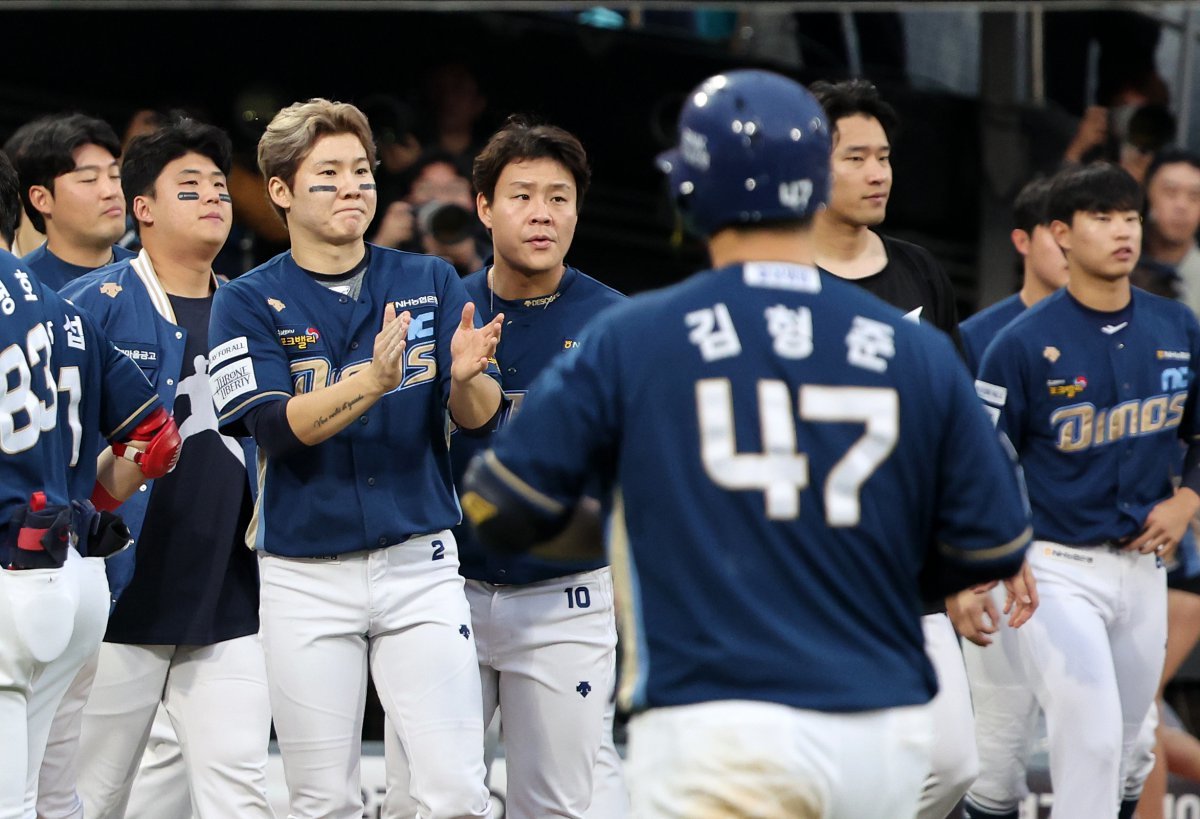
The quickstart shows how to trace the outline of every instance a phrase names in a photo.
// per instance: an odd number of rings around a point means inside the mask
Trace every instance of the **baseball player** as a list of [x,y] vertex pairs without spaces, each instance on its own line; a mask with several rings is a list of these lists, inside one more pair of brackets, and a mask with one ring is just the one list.
[[[975,629],[985,637],[979,644],[970,641],[962,645],[974,711],[976,744],[980,760],[980,772],[965,796],[967,817],[1016,816],[1019,805],[1027,793],[1026,766],[1037,726],[1038,706],[1022,671],[1016,634],[996,613],[996,605],[1003,603],[996,597],[990,611],[979,611]],[[1051,183],[1050,179],[1037,179],[1025,185],[1012,205],[1015,225],[1010,237],[1021,260],[1023,277],[1020,291],[965,320],[960,327],[964,355],[973,374],[978,374],[978,365],[986,347],[1003,327],[1023,312],[1067,284],[1067,261],[1053,236],[1046,210]]]
[[[1158,152],[1148,168],[1143,185],[1146,195],[1143,253],[1138,268],[1154,261],[1177,274],[1175,280],[1179,287],[1178,298],[1195,313],[1200,305],[1200,249],[1195,240],[1196,229],[1200,229],[1200,155],[1179,148],[1167,148]],[[1155,719],[1163,707],[1163,691],[1200,640],[1200,558],[1194,537],[1186,537],[1167,561],[1168,609],[1168,633],[1164,666],[1156,698]],[[1167,790],[1168,765],[1173,770],[1196,755],[1197,741],[1191,734],[1172,725],[1159,723],[1157,727],[1154,768],[1145,781],[1138,808],[1140,819],[1164,819],[1164,800]],[[1130,280],[1135,282],[1138,273],[1136,269]]]
[[[1141,235],[1141,191],[1130,175],[1113,165],[1094,165],[1061,173],[1054,181],[1047,201],[1051,229],[1069,265],[1069,285],[1011,321],[985,351],[977,388],[1018,453],[1030,491],[1036,539],[1030,557],[1041,595],[1041,612],[1016,637],[1024,672],[1047,720],[1055,819],[1110,816],[1132,817],[1145,772],[1138,738],[1150,710],[1163,664],[1166,633],[1166,586],[1161,554],[1175,548],[1200,504],[1200,475],[1193,373],[1200,352],[1200,326],[1186,307],[1131,288],[1128,277],[1137,261]],[[1178,460],[1178,437],[1189,443],[1180,490],[1174,491],[1171,478]]]
[[[815,217],[814,238],[818,267],[862,287],[903,311],[911,321],[931,324],[946,333],[961,347],[953,289],[946,274],[927,249],[873,232],[884,219],[892,181],[891,142],[899,121],[893,108],[882,99],[874,85],[865,80],[852,80],[835,84],[815,83],[812,91],[825,110],[833,129],[832,185],[828,207]],[[939,610],[946,607],[969,638],[979,639],[970,624],[982,609],[983,597],[970,593],[932,606],[922,622],[927,648],[940,684],[932,708],[936,733],[930,773],[922,792],[918,819],[945,819],[978,774],[979,767],[971,725],[971,700],[962,657],[951,620]]]
[[[763,71],[737,71],[711,77],[691,93],[680,117],[679,146],[661,159],[685,216],[706,238],[715,269],[609,310],[587,327],[577,351],[547,369],[518,414],[467,472],[463,505],[485,541],[504,549],[523,549],[560,529],[593,474],[605,485],[609,541],[626,648],[620,698],[632,709],[629,776],[635,816],[849,817],[912,816],[928,766],[931,734],[926,704],[937,688],[918,621],[918,575],[924,562],[942,594],[992,578],[1020,574],[1029,532],[1015,472],[972,399],[970,381],[944,335],[909,322],[891,306],[815,268],[810,220],[828,194],[830,132],[820,105],[795,82]],[[1025,618],[1032,603],[1022,584],[1015,616]]]
[[[126,492],[112,482],[104,492],[96,482],[101,430],[149,474],[164,474],[173,464],[178,439],[173,423],[139,370],[113,347],[89,316],[58,297],[5,252],[0,252],[0,358],[8,387],[0,419],[2,512],[0,527],[0,699],[0,725],[4,726],[5,763],[0,770],[0,818],[26,817],[34,815],[39,766],[58,701],[86,659],[98,648],[109,606],[102,558],[128,543],[128,532],[83,500],[90,494],[100,503]],[[16,210],[15,174],[6,159],[0,159],[0,219],[4,243],[11,242]],[[147,452],[136,454],[123,443],[137,439]],[[106,476],[117,476],[110,463]]]
[[397,729],[411,766],[412,790],[424,817],[470,817],[490,815],[484,777],[481,696],[476,652],[452,528],[460,517],[451,477],[447,437],[451,420],[466,431],[495,425],[503,399],[492,357],[504,317],[480,327],[458,275],[442,260],[366,245],[362,238],[376,207],[373,139],[365,117],[351,105],[319,99],[286,107],[272,120],[259,144],[258,157],[272,203],[287,222],[292,249],[217,290],[211,315],[209,372],[219,423],[226,434],[252,433],[258,444],[259,493],[246,541],[260,552],[260,614],[271,705],[294,817],[360,818],[359,755],[368,661],[386,714]]
[[143,248],[138,257],[74,280],[63,293],[93,314],[175,410],[184,443],[178,468],[120,507],[136,539],[136,547],[109,562],[110,583],[115,600],[92,689],[83,713],[78,786],[88,818],[124,816],[133,780],[159,704],[163,703],[180,740],[195,817],[273,816],[264,791],[270,723],[265,664],[258,635],[258,582],[256,560],[244,543],[253,500],[246,465],[253,462],[253,446],[219,434],[207,375],[209,318],[217,282],[210,265],[228,236],[233,211],[226,180],[232,159],[229,138],[219,129],[184,119],[131,142],[122,168],[129,209],[137,219]]
[[[133,256],[131,252],[115,243],[125,229],[125,207],[118,164],[122,146],[108,123],[80,114],[46,116],[22,126],[6,144],[21,179],[20,196],[26,218],[46,235],[46,241],[26,255],[21,262],[46,285],[55,290],[98,267]],[[45,819],[79,819],[83,807],[75,791],[80,714],[91,684],[94,663],[89,659],[62,699],[54,720],[40,774],[38,812]]]
[[21,198],[26,213],[35,228],[46,235],[46,242],[26,255],[21,261],[47,285],[57,291],[70,281],[103,265],[132,257],[133,253],[115,244],[125,232],[125,203],[122,192],[120,168],[121,144],[108,123],[80,114],[48,116],[23,126],[13,138],[19,147],[12,159],[21,183]]
[[[499,557],[485,552],[467,525],[454,528],[471,613],[483,687],[483,719],[489,723],[500,706],[507,766],[506,815],[516,819],[552,816],[604,819],[590,808],[598,754],[603,743],[612,744],[611,723],[605,724],[614,677],[616,637],[611,575],[601,552],[590,559],[554,561],[529,555]],[[490,140],[474,162],[478,215],[492,235],[493,263],[462,280],[479,316],[486,322],[499,312],[505,315],[505,331],[496,353],[502,381],[515,415],[538,374],[559,356],[574,354],[583,325],[603,309],[624,299],[620,294],[564,263],[591,175],[586,154],[577,138],[564,130],[513,117]],[[486,448],[489,439],[456,432],[450,442],[457,484],[472,456]],[[577,528],[599,529],[598,507],[592,512],[581,511]],[[388,815],[412,817],[413,810],[399,807],[401,794],[393,793]],[[619,805],[624,789],[619,776],[615,783]]]
[[985,349],[1001,329],[1023,312],[1066,285],[1069,275],[1066,260],[1051,231],[1046,209],[1051,182],[1049,178],[1038,178],[1025,185],[1014,200],[1013,207],[1014,226],[1010,238],[1021,260],[1022,283],[1019,291],[975,314],[962,322],[959,329],[964,357],[971,372],[977,374]]

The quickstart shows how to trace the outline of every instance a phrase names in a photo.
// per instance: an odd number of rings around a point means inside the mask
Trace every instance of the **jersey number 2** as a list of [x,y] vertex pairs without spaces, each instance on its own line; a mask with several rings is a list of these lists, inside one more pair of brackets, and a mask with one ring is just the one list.
[[[790,390],[785,381],[759,380],[757,389],[763,453],[739,453],[736,446],[731,383],[725,377],[699,380],[695,386],[703,465],[710,478],[720,487],[734,491],[760,490],[764,493],[767,517],[773,520],[793,520],[800,515],[800,492],[809,486],[808,457],[797,449],[797,433],[793,417]],[[827,525],[834,527],[857,526],[861,518],[860,490],[865,482],[892,452],[899,435],[898,397],[895,389],[804,385],[799,388],[799,415],[802,421],[822,423],[849,423],[865,425],[864,432],[829,472],[823,490]]]

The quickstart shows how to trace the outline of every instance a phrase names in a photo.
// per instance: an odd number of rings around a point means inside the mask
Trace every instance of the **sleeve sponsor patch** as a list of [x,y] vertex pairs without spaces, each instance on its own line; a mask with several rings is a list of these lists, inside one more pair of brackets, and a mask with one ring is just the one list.
[[998,407],[1003,407],[1006,401],[1007,395],[1007,388],[979,380],[975,380],[975,389],[978,396],[981,400]]
[[209,378],[214,400],[218,410],[222,412],[232,399],[240,395],[254,392],[258,388],[252,360],[244,359],[235,362],[220,370],[210,374]]
[[209,367],[210,371],[217,369],[223,362],[248,354],[248,344],[246,336],[239,336],[213,349],[209,355]]

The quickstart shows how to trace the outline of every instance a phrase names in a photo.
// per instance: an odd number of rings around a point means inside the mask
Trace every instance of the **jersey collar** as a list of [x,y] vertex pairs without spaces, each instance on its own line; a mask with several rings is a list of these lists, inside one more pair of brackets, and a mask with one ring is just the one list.
[[[154,269],[147,251],[143,248],[135,258],[130,261],[130,265],[142,282],[156,311],[167,320],[173,324],[178,324],[171,302]],[[210,272],[215,290],[220,284],[214,273]]]

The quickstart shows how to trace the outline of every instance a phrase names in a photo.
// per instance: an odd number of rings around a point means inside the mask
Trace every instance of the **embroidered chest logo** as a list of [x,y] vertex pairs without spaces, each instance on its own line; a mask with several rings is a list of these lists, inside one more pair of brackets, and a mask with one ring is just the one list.
[[1161,374],[1161,389],[1165,392],[1171,392],[1177,390],[1183,390],[1187,389],[1190,379],[1190,371],[1187,366],[1164,369]]
[[1053,346],[1046,346],[1043,351],[1043,357],[1051,363],[1055,363],[1060,358],[1061,354],[1060,350]]
[[1053,397],[1065,397],[1069,399],[1073,398],[1077,395],[1085,390],[1088,384],[1086,376],[1076,376],[1071,382],[1064,379],[1051,379],[1047,381],[1049,395]]
[[294,328],[289,328],[277,330],[281,345],[285,347],[293,347],[299,350],[305,350],[308,346],[316,344],[320,339],[320,334],[316,327],[309,327],[302,332]]
[[266,303],[278,312],[282,312],[286,306],[283,302],[277,299],[273,298],[268,298]]
[[104,295],[114,299],[123,289],[121,286],[113,282],[105,282],[100,287],[100,292]]

